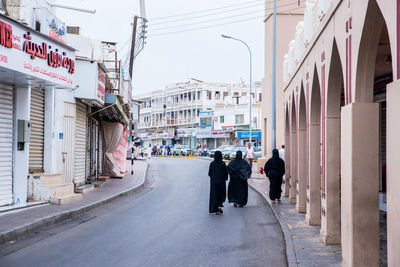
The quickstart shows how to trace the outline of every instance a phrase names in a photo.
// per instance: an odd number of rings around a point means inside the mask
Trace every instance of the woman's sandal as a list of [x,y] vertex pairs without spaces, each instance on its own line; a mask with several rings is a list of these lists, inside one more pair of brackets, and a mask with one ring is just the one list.
[[222,207],[219,207],[219,211],[222,216],[223,212]]
[[234,207],[238,207],[238,205],[237,204],[233,204]]

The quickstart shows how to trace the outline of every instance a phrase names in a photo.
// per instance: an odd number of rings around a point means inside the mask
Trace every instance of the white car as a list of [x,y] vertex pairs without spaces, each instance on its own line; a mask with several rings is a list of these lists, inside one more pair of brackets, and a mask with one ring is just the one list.
[[176,145],[175,147],[174,154],[177,155],[181,154],[182,155],[187,155],[192,154],[192,151],[188,146],[184,145]]

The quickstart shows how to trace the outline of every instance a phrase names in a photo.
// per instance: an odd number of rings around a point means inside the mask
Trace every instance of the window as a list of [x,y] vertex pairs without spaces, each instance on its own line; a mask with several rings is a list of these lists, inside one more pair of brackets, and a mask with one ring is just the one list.
[[39,21],[36,21],[35,26],[35,30],[39,32],[40,32],[41,28],[41,25]]
[[212,99],[212,92],[211,91],[207,91],[207,99],[210,100]]
[[242,92],[241,94],[242,96],[246,96],[248,94],[246,92]]
[[239,115],[235,115],[235,124],[243,124],[244,122],[244,114],[237,114]]
[[220,123],[224,123],[224,116],[220,116]]
[[259,101],[262,102],[262,94],[260,92],[259,97]]

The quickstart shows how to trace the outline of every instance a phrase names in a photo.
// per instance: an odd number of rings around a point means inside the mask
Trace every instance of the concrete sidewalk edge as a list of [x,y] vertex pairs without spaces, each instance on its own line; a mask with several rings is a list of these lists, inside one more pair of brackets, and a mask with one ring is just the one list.
[[137,186],[120,192],[114,195],[90,204],[85,205],[74,209],[64,211],[45,217],[24,225],[5,232],[0,233],[0,245],[8,242],[13,241],[33,233],[43,228],[65,221],[76,218],[96,208],[104,205],[131,194],[137,191],[143,187],[145,183],[148,167],[149,164],[146,164],[145,169],[138,185]]
[[289,229],[280,212],[276,210],[275,209],[270,200],[268,196],[263,192],[251,184],[249,182],[249,186],[263,197],[267,202],[271,208],[280,225],[284,237],[286,257],[287,259],[287,263],[289,267],[298,267],[298,264],[296,255],[293,242],[292,236]]

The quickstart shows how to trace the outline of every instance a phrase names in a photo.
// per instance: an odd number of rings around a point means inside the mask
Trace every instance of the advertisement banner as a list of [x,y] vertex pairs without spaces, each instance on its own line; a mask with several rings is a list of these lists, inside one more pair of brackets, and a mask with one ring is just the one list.
[[128,146],[128,127],[124,127],[124,129],[122,133],[122,137],[119,144],[117,148],[114,152],[114,158],[115,158],[117,162],[121,173],[125,173],[126,171],[126,158]]

